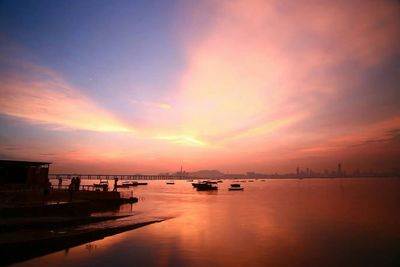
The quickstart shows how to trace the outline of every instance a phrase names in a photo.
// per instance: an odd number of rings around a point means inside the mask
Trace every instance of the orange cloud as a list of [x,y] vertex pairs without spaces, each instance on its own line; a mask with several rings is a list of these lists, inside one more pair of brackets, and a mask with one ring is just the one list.
[[103,132],[129,132],[133,129],[125,125],[117,119],[109,112],[101,108],[93,101],[84,95],[76,88],[70,85],[52,71],[38,66],[26,65],[34,75],[29,75],[25,76],[15,75],[8,77],[2,77],[2,83],[0,86],[1,99],[0,97],[0,113],[10,116],[25,120],[31,123],[49,125],[53,130],[62,129],[76,129]]

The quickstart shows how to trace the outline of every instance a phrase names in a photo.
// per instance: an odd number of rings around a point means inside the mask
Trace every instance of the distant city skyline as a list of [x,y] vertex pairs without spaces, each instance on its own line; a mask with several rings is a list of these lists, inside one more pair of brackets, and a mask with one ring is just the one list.
[[396,1],[270,1],[244,0],[222,1],[41,1],[7,1],[0,2],[0,159],[14,159],[52,162],[51,172],[148,173],[173,172],[183,164],[185,170],[218,169],[234,173],[259,172],[296,173],[297,166],[314,170],[337,169],[338,162],[343,163],[342,170],[391,171],[400,167],[400,3]]

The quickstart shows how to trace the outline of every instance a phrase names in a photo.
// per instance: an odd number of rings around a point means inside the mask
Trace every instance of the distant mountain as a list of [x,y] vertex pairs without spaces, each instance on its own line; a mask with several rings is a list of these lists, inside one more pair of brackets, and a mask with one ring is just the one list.
[[194,172],[190,172],[189,175],[192,176],[198,177],[211,178],[223,177],[224,175],[223,173],[217,170],[201,170]]

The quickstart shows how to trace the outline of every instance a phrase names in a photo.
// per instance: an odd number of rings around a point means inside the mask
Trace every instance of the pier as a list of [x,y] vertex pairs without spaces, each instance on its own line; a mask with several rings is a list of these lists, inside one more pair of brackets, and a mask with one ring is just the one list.
[[120,180],[176,180],[197,179],[201,179],[201,177],[195,177],[184,175],[177,174],[175,175],[148,175],[136,174],[132,175],[126,174],[122,175],[114,174],[62,174],[48,174],[49,179],[59,179],[60,177],[63,179],[70,179],[73,177],[80,177],[81,179],[96,180],[112,180],[116,177]]

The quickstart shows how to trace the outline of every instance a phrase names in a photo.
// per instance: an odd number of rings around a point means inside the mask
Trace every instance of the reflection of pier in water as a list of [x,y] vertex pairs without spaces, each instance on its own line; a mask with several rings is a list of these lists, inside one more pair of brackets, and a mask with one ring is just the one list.
[[132,175],[102,174],[49,174],[49,179],[56,179],[60,178],[65,179],[70,179],[73,177],[80,177],[81,179],[96,180],[112,180],[116,177],[120,180],[185,180],[189,178],[192,179],[202,179],[199,177],[191,177],[193,176],[188,177],[187,175],[178,175],[180,174],[172,175],[144,175],[138,174]]

